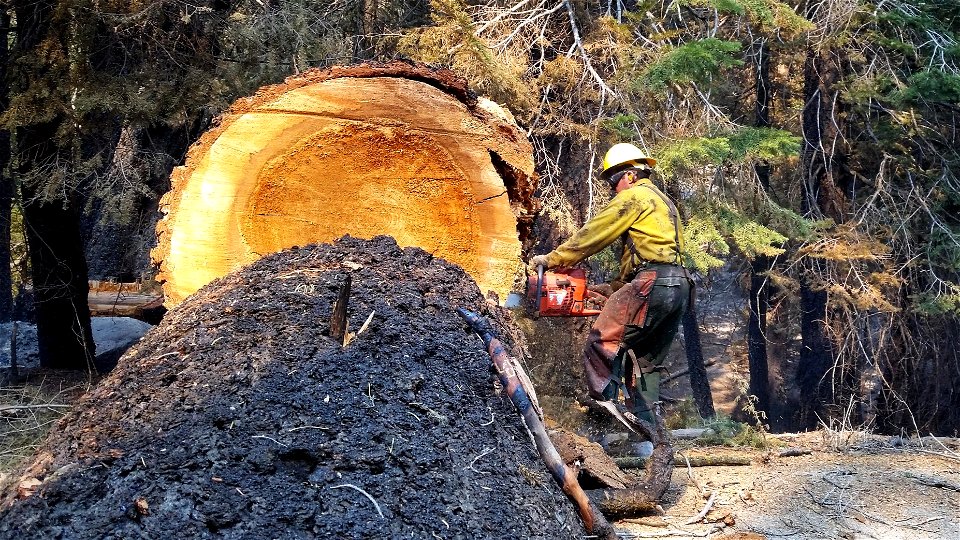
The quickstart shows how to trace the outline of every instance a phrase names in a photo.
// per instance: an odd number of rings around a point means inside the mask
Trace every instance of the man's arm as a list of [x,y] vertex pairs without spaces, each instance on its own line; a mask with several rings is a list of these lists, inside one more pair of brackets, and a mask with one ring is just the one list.
[[547,255],[547,267],[570,266],[600,251],[613,242],[631,227],[635,222],[653,209],[644,200],[638,197],[635,189],[629,189],[618,194],[608,205],[585,224],[569,239]]

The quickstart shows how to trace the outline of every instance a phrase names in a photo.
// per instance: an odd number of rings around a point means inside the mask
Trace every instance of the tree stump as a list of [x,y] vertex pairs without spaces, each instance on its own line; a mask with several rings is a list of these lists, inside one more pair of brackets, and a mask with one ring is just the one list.
[[471,95],[464,81],[451,72],[403,62],[311,70],[259,91],[253,97],[241,99],[190,150],[185,165],[174,170],[171,190],[160,203],[164,218],[157,226],[158,245],[151,254],[170,307],[209,282],[263,256],[296,245],[330,241],[345,235],[366,238],[388,233],[402,246],[416,246],[464,267],[486,293],[492,290],[505,299],[520,268],[521,243],[527,236],[534,211],[532,147],[509,114],[494,103]]

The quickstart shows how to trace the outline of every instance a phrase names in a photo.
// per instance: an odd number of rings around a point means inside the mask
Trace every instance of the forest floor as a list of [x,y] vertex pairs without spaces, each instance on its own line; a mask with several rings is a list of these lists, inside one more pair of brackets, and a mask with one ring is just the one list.
[[[767,435],[773,449],[759,450],[743,447],[693,447],[690,441],[676,441],[677,459],[672,483],[661,503],[663,515],[624,520],[614,523],[622,539],[645,538],[750,540],[891,539],[927,540],[960,538],[960,440],[946,438],[902,439],[856,431],[823,430],[808,433]],[[684,457],[694,453],[750,458],[749,466],[686,467]],[[69,392],[54,392],[58,404],[70,404],[82,394],[73,386]],[[12,475],[14,460],[0,461],[0,486]],[[778,457],[781,449],[801,448],[811,453],[792,457]],[[59,412],[47,412],[44,421],[46,429]],[[709,510],[702,519],[689,523],[709,505]],[[52,391],[49,377],[44,392]],[[36,393],[27,401],[38,404]]]
[[[510,403],[493,394],[485,354],[448,312],[454,303],[482,309],[479,291],[464,292],[465,275],[422,253],[382,242],[289,253],[217,282],[200,298],[176,310],[135,349],[112,376],[98,383],[44,381],[0,392],[1,438],[0,491],[21,479],[23,461],[39,442],[8,437],[33,425],[42,433],[88,389],[60,428],[41,446],[55,462],[38,465],[52,469],[28,505],[3,515],[0,539],[61,532],[71,537],[105,538],[112,534],[193,532],[187,536],[246,537],[283,531],[289,537],[331,533],[343,538],[404,535],[475,538],[582,537],[574,512],[537,460]],[[960,537],[960,441],[944,438],[905,439],[825,428],[811,433],[767,435],[768,449],[695,446],[695,442],[677,439],[677,467],[662,503],[663,515],[616,522],[621,538],[805,539],[955,539]],[[350,319],[356,329],[375,311],[370,328],[342,351],[326,338],[326,315],[344,273],[355,273]],[[749,457],[748,466],[686,467],[684,457],[692,454]],[[787,447],[809,451],[793,457],[779,457]],[[2,406],[29,405],[12,414]],[[493,318],[509,340],[510,330]]]
[[[821,540],[826,539],[928,540],[960,538],[960,440],[931,437],[907,440],[863,433],[824,431],[768,436],[771,441],[786,448],[803,448],[811,453],[792,457],[780,457],[778,448],[769,451],[723,448],[697,449],[727,456],[750,456],[750,466],[685,467],[682,449],[678,452],[673,481],[662,501],[663,516],[652,518],[617,522],[622,538],[692,538]],[[709,505],[710,509],[703,519],[687,524]]]

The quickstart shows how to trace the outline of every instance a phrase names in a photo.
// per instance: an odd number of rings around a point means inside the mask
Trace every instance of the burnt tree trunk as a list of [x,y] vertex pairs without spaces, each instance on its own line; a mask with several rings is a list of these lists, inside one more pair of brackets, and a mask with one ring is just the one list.
[[[12,176],[7,174],[7,167],[10,162],[11,152],[10,132],[5,129],[0,129],[0,322],[6,322],[12,320],[13,306],[11,268],[11,245],[10,240],[12,203],[15,192]],[[0,13],[0,113],[6,112],[9,105],[9,86],[7,81],[9,56],[10,16],[4,8]]]
[[[91,369],[94,350],[87,299],[88,291],[87,269],[80,231],[80,219],[73,193],[67,192],[65,200],[58,198],[46,199],[38,182],[51,181],[45,178],[21,183],[23,217],[27,240],[33,286],[40,362],[41,366],[54,369],[79,370]],[[21,153],[20,164],[21,178],[36,174],[35,167],[42,163],[56,162],[57,150],[52,141],[54,126],[49,125],[18,129],[17,136],[18,147],[32,150]]]
[[[758,254],[751,263],[750,295],[749,300],[750,305],[748,333],[749,393],[757,398],[756,409],[769,412],[770,403],[766,329],[766,317],[769,300],[766,273],[769,269],[768,256]],[[756,93],[755,126],[763,128],[770,127],[769,111],[770,95],[769,66],[769,48],[765,38],[759,38],[756,49]],[[765,193],[769,190],[770,166],[765,163],[757,163],[755,169],[759,184]]]
[[[91,368],[94,349],[87,301],[88,285],[87,269],[80,232],[80,221],[75,191],[68,185],[49,189],[53,182],[65,182],[71,171],[62,169],[72,162],[71,155],[57,144],[57,132],[64,118],[55,115],[49,122],[18,128],[16,133],[18,182],[20,186],[24,226],[26,233],[34,294],[39,352],[41,366],[54,369],[83,370]],[[54,3],[42,1],[18,5],[16,11],[17,29],[16,50],[19,54],[37,47],[49,31]],[[20,83],[29,85],[29,80]]]
[[[838,98],[835,86],[840,78],[840,71],[835,61],[831,61],[828,54],[811,48],[807,52],[804,68],[804,107],[802,113],[802,124],[804,143],[801,159],[803,168],[803,188],[802,209],[805,216],[816,218],[830,217],[839,222],[843,220],[843,195],[837,187],[838,170],[842,163],[842,156],[836,155],[835,142],[839,135]],[[822,406],[832,401],[829,371],[833,361],[833,347],[827,335],[827,294],[824,284],[828,271],[810,257],[803,261],[800,292],[801,326],[801,347],[797,372],[801,394],[800,427],[812,428],[816,426],[816,414],[822,411]]]
[[[692,393],[700,416],[705,419],[715,418],[716,414],[703,355],[696,309],[696,296],[695,285],[691,283],[691,295],[687,309],[682,318],[682,323],[685,354],[687,359]],[[678,182],[674,181],[665,186],[667,193],[673,201],[677,201],[678,217],[685,214]]]
[[716,414],[703,357],[699,327],[697,318],[695,302],[691,302],[686,312],[683,316],[682,321],[685,350],[689,371],[691,388],[698,412],[703,419],[715,418]]

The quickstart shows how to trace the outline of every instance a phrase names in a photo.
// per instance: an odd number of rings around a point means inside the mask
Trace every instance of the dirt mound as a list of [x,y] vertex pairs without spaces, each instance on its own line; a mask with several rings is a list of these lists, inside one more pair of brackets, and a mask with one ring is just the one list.
[[[119,367],[63,419],[19,484],[34,495],[16,501],[16,485],[4,495],[0,524],[0,538],[315,538],[576,538],[585,535],[574,509],[548,475],[510,402],[495,392],[486,353],[453,312],[456,305],[483,312],[509,341],[506,316],[486,304],[474,282],[462,270],[414,247],[401,250],[389,236],[366,241],[346,237],[335,244],[292,249],[266,258],[214,282],[184,302],[120,361]],[[345,274],[353,275],[348,321],[357,330],[373,311],[369,327],[344,349],[325,336],[332,305]]]

